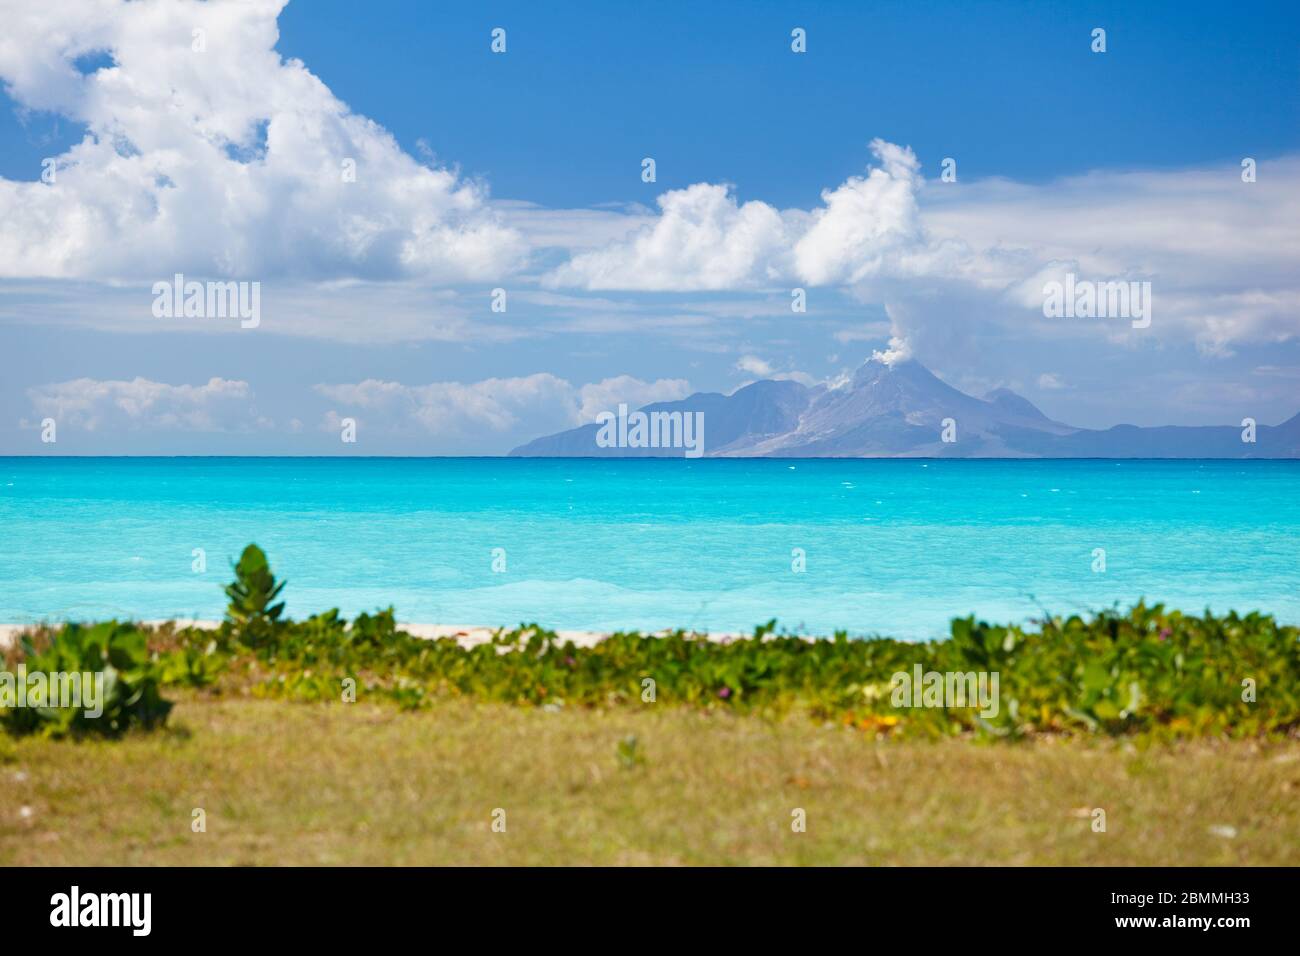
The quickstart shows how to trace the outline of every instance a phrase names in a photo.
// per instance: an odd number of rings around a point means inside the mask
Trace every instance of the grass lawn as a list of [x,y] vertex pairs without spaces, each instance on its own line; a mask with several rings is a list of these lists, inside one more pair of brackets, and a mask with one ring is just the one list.
[[[184,692],[166,730],[109,741],[0,740],[0,865],[190,864],[1291,864],[1300,864],[1300,743],[1203,742],[1145,747],[1128,741],[1046,739],[1020,745],[949,739],[931,743],[878,741],[865,733],[794,717],[781,721],[662,705],[551,712],[529,707],[444,701],[416,713],[362,703],[305,704]],[[807,832],[791,832],[793,809],[806,810]],[[206,812],[206,833],[191,832],[193,809]],[[1105,809],[1106,832],[1093,832],[1092,808]],[[490,828],[495,808],[505,809],[505,833]],[[634,734],[635,748],[618,746]]]

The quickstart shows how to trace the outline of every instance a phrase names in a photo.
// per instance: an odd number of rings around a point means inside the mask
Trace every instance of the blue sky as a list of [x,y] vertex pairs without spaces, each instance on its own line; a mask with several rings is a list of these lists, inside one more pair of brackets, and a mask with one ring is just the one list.
[[[1010,385],[1060,419],[1083,425],[1283,419],[1300,409],[1300,300],[1294,276],[1300,142],[1300,18],[1293,4],[792,3],[609,5],[348,3],[177,4],[169,18],[47,12],[39,2],[0,61],[0,200],[11,242],[0,245],[0,453],[42,452],[34,425],[52,409],[66,420],[58,452],[337,452],[333,414],[359,417],[368,453],[493,453],[581,419],[602,402],[722,390],[771,374],[830,382],[894,340],[955,385],[974,392]],[[1114,323],[1053,327],[1033,305],[1035,283],[1062,270],[1152,282],[1159,310],[1150,335]],[[150,316],[148,286],[174,273],[262,282],[267,318],[257,330]],[[316,171],[350,152],[369,151],[342,218]],[[59,158],[59,196],[39,181],[44,158]],[[808,288],[809,313],[790,315],[789,290]],[[1258,161],[1259,182],[1240,183],[1242,157]],[[509,311],[490,312],[491,289],[508,289]],[[507,53],[488,50],[493,27],[507,29]],[[807,53],[791,53],[791,28],[807,29]],[[939,181],[943,158],[957,159],[958,182]],[[198,56],[187,44],[201,22],[209,44]],[[1106,53],[1090,51],[1092,28],[1106,29]],[[640,179],[645,156],[656,159],[656,183]]]
[[[1098,168],[1177,167],[1236,158],[1235,143],[1247,141],[1263,156],[1295,150],[1300,134],[1300,36],[1294,4],[1251,9],[1220,3],[858,3],[474,4],[472,10],[414,2],[383,5],[386,16],[353,18],[345,1],[288,7],[282,21],[282,52],[302,58],[357,110],[380,120],[411,150],[420,138],[473,173],[489,175],[496,194],[560,206],[646,200],[627,162],[652,153],[659,159],[661,188],[727,180],[780,206],[812,204],[823,187],[861,169],[865,141],[873,136],[910,145],[927,161],[960,153],[965,174],[1039,181]],[[481,39],[493,26],[509,24],[509,57],[483,57]],[[1095,57],[1083,41],[1095,25],[1108,28],[1108,54]],[[809,32],[809,56],[790,56],[788,34],[796,24]]]
[[[1100,168],[1175,168],[1237,158],[1242,142],[1264,157],[1295,151],[1300,142],[1300,14],[1292,3],[1251,5],[1250,13],[1227,3],[773,3],[572,4],[379,2],[362,16],[349,0],[291,2],[280,18],[280,53],[299,58],[354,110],[383,124],[413,154],[422,140],[439,156],[490,182],[494,194],[560,207],[649,200],[638,177],[641,156],[656,155],[661,189],[724,180],[780,206],[812,204],[823,187],[861,169],[866,141],[873,136],[911,145],[927,164],[960,152],[962,173],[1038,182]],[[71,145],[83,127],[47,113],[23,127],[4,98],[0,175],[30,179],[51,144]],[[1108,30],[1108,54],[1098,58],[1078,39],[1100,24]],[[508,27],[508,56],[485,56],[488,32],[495,26]],[[787,34],[794,24],[808,29],[810,56],[790,56]]]

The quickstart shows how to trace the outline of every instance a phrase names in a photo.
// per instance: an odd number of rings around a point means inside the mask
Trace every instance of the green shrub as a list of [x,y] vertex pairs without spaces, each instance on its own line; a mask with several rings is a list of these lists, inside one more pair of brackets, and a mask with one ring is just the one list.
[[[41,732],[55,737],[77,732],[116,736],[133,727],[149,728],[164,723],[172,705],[160,696],[161,673],[158,660],[148,652],[145,633],[132,625],[112,621],[85,627],[70,623],[57,633],[47,648],[37,651],[27,637],[23,640],[21,669],[28,675],[43,674],[90,675],[97,686],[102,686],[102,698],[96,702],[102,712],[97,716],[87,716],[87,706],[55,706],[49,688],[34,701],[29,694],[26,706],[0,709],[0,715],[13,733]],[[88,688],[82,688],[82,705],[90,704]]]
[[284,603],[272,604],[286,585],[284,581],[276,582],[265,554],[256,544],[250,544],[244,550],[234,569],[236,580],[224,589],[230,601],[226,615],[226,620],[230,630],[240,643],[251,648],[259,648],[273,645],[277,639]]
[[[533,705],[644,706],[645,681],[653,679],[656,703],[773,714],[798,710],[880,734],[922,736],[973,733],[1012,738],[1031,734],[1278,735],[1300,730],[1300,632],[1259,614],[1194,617],[1139,604],[1130,611],[1045,619],[1035,628],[995,626],[970,618],[954,620],[950,640],[914,644],[885,638],[815,640],[773,635],[774,625],[759,627],[752,638],[723,643],[682,631],[649,638],[634,632],[614,634],[590,647],[578,647],[535,625],[497,633],[490,642],[468,649],[451,639],[419,640],[395,627],[391,610],[359,617],[349,629],[334,611],[287,627],[261,692],[305,699],[338,699],[341,679],[354,677],[362,694],[420,707],[444,694]],[[923,672],[999,674],[997,714],[983,716],[975,706],[895,707],[891,679],[920,665]]]

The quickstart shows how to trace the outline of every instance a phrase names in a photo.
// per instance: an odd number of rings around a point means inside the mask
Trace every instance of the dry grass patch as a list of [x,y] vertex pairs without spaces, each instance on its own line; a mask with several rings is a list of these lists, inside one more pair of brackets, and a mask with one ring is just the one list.
[[[956,738],[927,744],[877,741],[860,732],[793,718],[780,722],[659,705],[636,709],[546,711],[505,705],[444,702],[417,713],[363,704],[304,705],[270,700],[228,700],[182,695],[167,730],[112,742],[21,739],[0,744],[0,864],[1007,864],[1300,864],[1300,745],[1210,741],[1142,749],[1129,742],[1050,739],[1027,745],[984,744]],[[793,809],[807,811],[807,833],[791,832]],[[1092,832],[1092,808],[1105,809],[1107,833]],[[195,807],[206,812],[207,833],[190,831]],[[505,809],[506,833],[491,832],[492,811]]]

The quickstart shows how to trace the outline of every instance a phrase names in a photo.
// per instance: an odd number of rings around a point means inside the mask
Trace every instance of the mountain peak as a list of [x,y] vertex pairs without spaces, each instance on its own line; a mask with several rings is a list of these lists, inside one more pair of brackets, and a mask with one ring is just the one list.
[[[1242,445],[1236,427],[1117,428],[1105,431],[1078,428],[1050,419],[1031,402],[1007,388],[994,389],[979,399],[946,383],[919,362],[897,351],[886,356],[877,354],[857,369],[848,385],[808,387],[791,380],[760,380],[728,394],[698,393],[681,400],[655,403],[641,411],[699,414],[704,422],[704,454],[710,456],[850,457],[904,456],[981,457],[1300,457],[1300,415],[1279,426],[1260,426],[1258,445]],[[606,448],[597,442],[598,426],[591,424],[532,441],[511,454],[537,456],[683,456],[682,450],[671,444]]]
[[852,386],[856,388],[892,379],[914,379],[935,378],[930,371],[914,359],[897,359],[893,361],[886,361],[877,355],[869,359],[853,374]]

